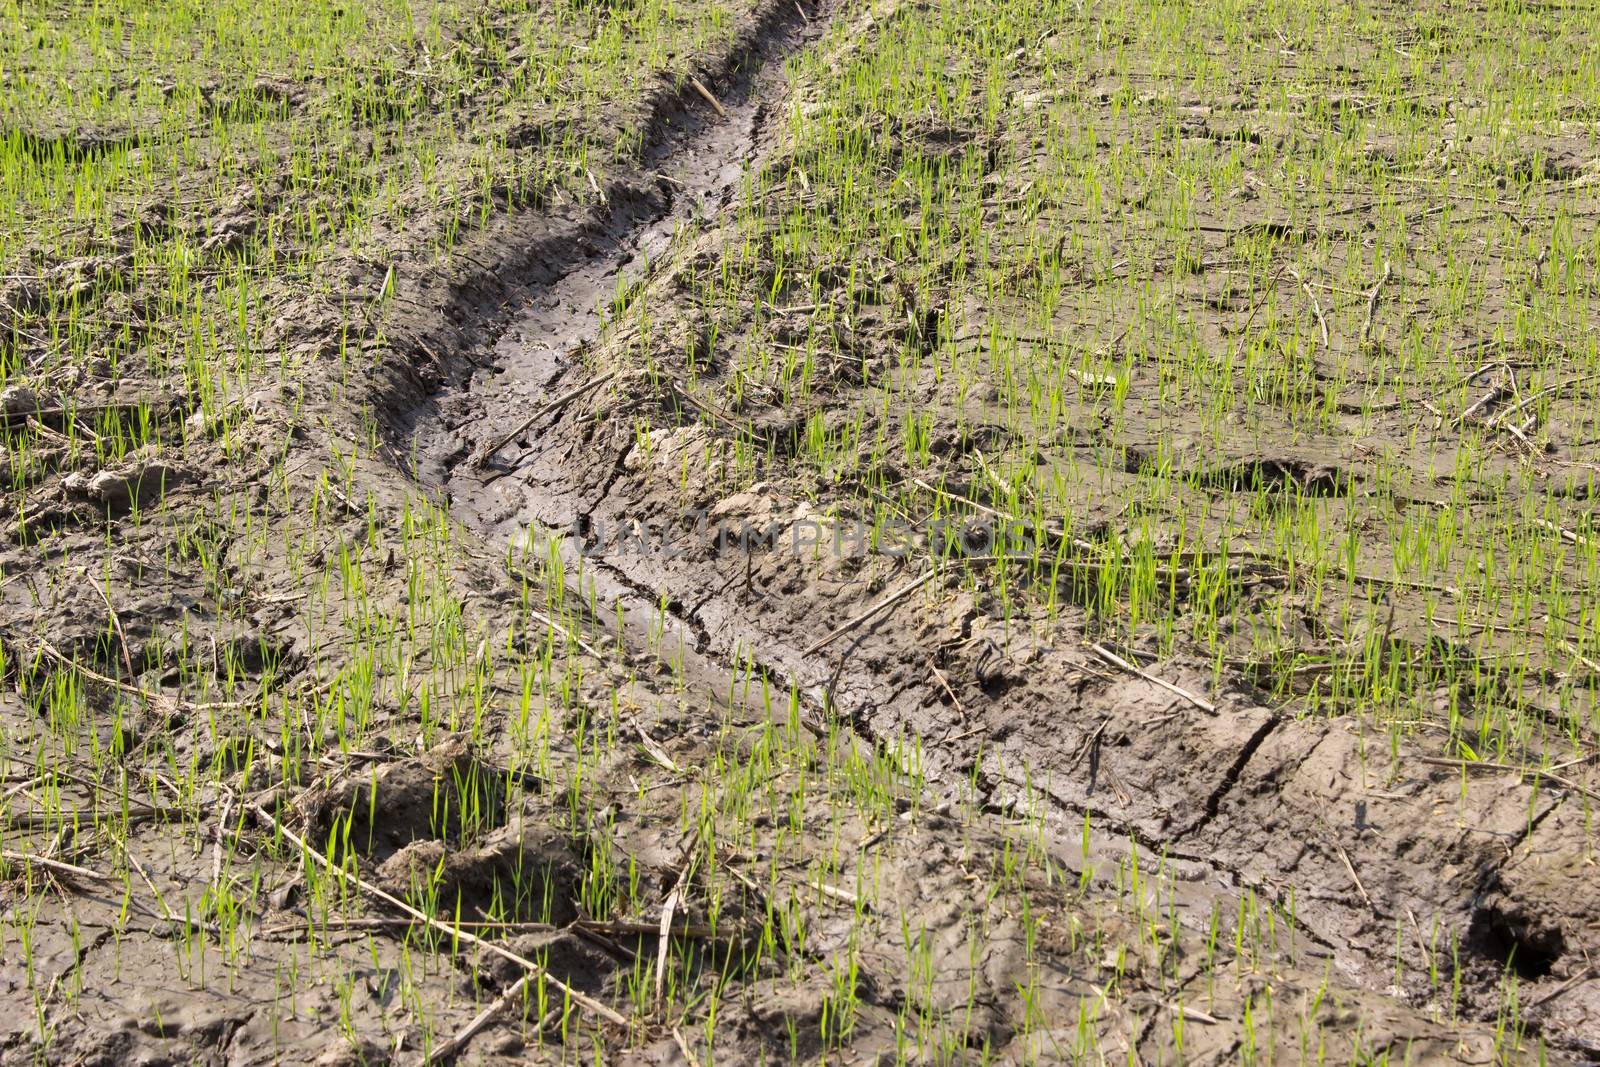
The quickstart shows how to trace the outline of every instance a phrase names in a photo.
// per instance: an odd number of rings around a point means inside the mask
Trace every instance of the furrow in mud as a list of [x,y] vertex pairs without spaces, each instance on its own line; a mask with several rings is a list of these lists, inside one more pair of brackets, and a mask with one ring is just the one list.
[[[456,517],[493,543],[521,540],[532,530],[575,532],[563,544],[607,611],[618,608],[636,629],[674,627],[679,670],[717,691],[741,665],[753,665],[849,723],[874,746],[917,738],[933,781],[951,795],[969,778],[985,783],[990,811],[1045,816],[1061,859],[1071,862],[1087,812],[1096,855],[1124,855],[1132,847],[1163,853],[1184,885],[1185,920],[1200,925],[1212,908],[1255,893],[1277,902],[1351,983],[1397,991],[1419,1005],[1431,997],[1426,979],[1440,952],[1456,952],[1465,962],[1469,1000],[1490,1013],[1508,953],[1534,997],[1556,989],[1551,967],[1565,954],[1600,952],[1600,937],[1577,905],[1534,919],[1545,901],[1583,895],[1577,842],[1552,835],[1560,806],[1515,774],[1476,776],[1468,789],[1448,768],[1420,762],[1421,749],[1365,734],[1360,723],[1296,720],[1264,707],[1246,679],[1225,675],[1219,688],[1203,663],[1180,657],[1151,669],[1218,706],[1206,712],[1145,679],[1090,663],[1084,651],[1095,628],[1085,612],[1059,622],[994,620],[983,592],[954,580],[933,582],[929,594],[884,610],[815,655],[806,650],[917,573],[903,561],[799,552],[769,540],[763,552],[731,551],[684,526],[687,513],[741,528],[788,527],[817,513],[780,478],[725,497],[700,467],[719,431],[626,390],[556,412],[520,436],[480,471],[467,461],[527,412],[593,374],[582,355],[601,340],[601,304],[650,280],[647,268],[667,256],[680,226],[714,222],[734,207],[741,176],[759,162],[779,58],[817,36],[820,26],[774,4],[762,18],[743,64],[717,86],[726,118],[684,96],[662,109],[646,158],[655,173],[614,180],[598,216],[561,222],[490,299],[471,294],[452,351],[477,356],[447,361],[439,383],[418,390],[395,428],[416,445],[418,478],[445,495]],[[638,524],[677,531],[683,551],[607,551],[606,534]],[[660,423],[658,437],[643,451],[629,414],[644,405]],[[1553,1029],[1551,1041],[1590,1049],[1582,1032]],[[1530,847],[1542,860],[1532,868],[1520,858]]]
[[[759,82],[776,78],[775,64],[819,31],[823,21],[804,13],[799,4],[773,1],[758,5],[748,25],[727,51],[697,74],[715,88],[730,117],[722,120],[689,84],[659,87],[649,102],[638,164],[608,176],[599,187],[601,204],[495,215],[471,242],[469,255],[480,269],[450,281],[443,297],[432,291],[440,284],[426,266],[401,269],[396,281],[401,300],[439,313],[409,316],[399,327],[393,343],[412,358],[383,366],[372,390],[395,438],[421,445],[417,475],[426,486],[444,486],[456,475],[453,433],[488,432],[483,419],[527,413],[521,405],[560,379],[582,369],[577,349],[599,334],[598,308],[642,276],[647,257],[663,253],[678,223],[693,220],[713,193],[725,193],[753,148],[760,119]],[[504,518],[470,523],[486,530],[504,522]]]

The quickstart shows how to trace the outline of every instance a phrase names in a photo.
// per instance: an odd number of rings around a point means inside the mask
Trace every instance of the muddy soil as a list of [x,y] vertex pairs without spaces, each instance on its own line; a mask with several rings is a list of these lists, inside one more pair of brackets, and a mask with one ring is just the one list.
[[[596,309],[641,286],[675,330],[697,329],[670,311],[686,275],[733,239],[742,173],[779,171],[787,131],[770,121],[772,80],[760,75],[727,98],[728,117],[699,114],[694,132],[662,142],[660,191],[601,217],[579,255],[566,257],[473,355],[473,371],[400,419],[396,430],[416,445],[418,478],[443,492],[456,516],[493,543],[520,544],[558,534],[567,560],[592,582],[601,610],[664,629],[690,673],[712,678],[731,664],[754,663],[781,685],[795,688],[818,717],[838,716],[865,743],[885,748],[917,738],[932,787],[952,798],[973,782],[980,808],[996,816],[1043,812],[1053,858],[1070,863],[1087,817],[1100,855],[1136,848],[1164,857],[1182,888],[1180,910],[1197,930],[1212,905],[1230,909],[1247,893],[1293,913],[1310,958],[1325,961],[1340,983],[1424,1011],[1439,995],[1430,977],[1448,957],[1461,971],[1467,1013],[1491,1021],[1503,1002],[1507,960],[1543,1038],[1582,1057],[1600,1050],[1600,989],[1591,825],[1596,783],[1588,760],[1555,788],[1494,764],[1466,769],[1421,734],[1393,746],[1388,733],[1358,721],[1305,717],[1303,700],[1267,707],[1262,685],[1244,668],[1215,674],[1202,656],[1104,644],[1089,606],[1001,618],[989,577],[942,573],[929,581],[916,555],[872,553],[847,535],[854,521],[870,521],[870,502],[784,465],[806,418],[758,404],[733,414],[705,400],[720,383],[716,359],[633,370],[630,339],[611,336]],[[1224,457],[1201,482],[1215,493],[1247,493],[1276,480],[1307,494],[1345,496],[1372,472],[1337,443],[1342,430],[1302,451]],[[766,446],[757,484],[726,493],[733,441]],[[964,486],[968,516],[981,520],[1005,509],[978,475]],[[917,590],[831,642],[835,628],[909,586]],[[851,379],[843,360],[826,410],[852,409]],[[663,259],[674,231],[693,222],[695,231]],[[757,532],[755,548],[735,543],[739,531]],[[1165,432],[1149,426],[1151,455]],[[956,456],[985,445],[957,441]]]
[[[892,20],[929,16],[915,5],[805,6],[756,4],[728,48],[638,102],[643,152],[598,181],[599,203],[521,205],[486,220],[451,261],[396,254],[392,277],[352,255],[349,277],[394,299],[365,333],[308,297],[270,338],[283,361],[207,415],[188,398],[105,391],[104,404],[149,412],[180,441],[83,474],[45,454],[0,558],[7,817],[0,975],[0,1058],[9,1063],[828,1062],[1296,1061],[1583,1062],[1600,1053],[1589,764],[1551,785],[1493,765],[1466,770],[1426,743],[1270,699],[1245,666],[1218,673],[1193,649],[1111,642],[1084,602],[1050,615],[996,595],[1005,567],[929,570],[925,552],[887,552],[855,536],[871,497],[794,461],[807,419],[770,402],[732,411],[709,398],[721,372],[682,282],[729,248],[745,181],[780,167],[792,150],[786,60],[807,49],[869,50]],[[1206,484],[1226,495],[1270,477],[1338,497],[1361,468],[1316,450],[1226,458]],[[835,411],[863,402],[862,370],[903,328],[881,321],[829,367]],[[967,518],[1006,510],[969,459],[1001,441],[948,440]],[[677,354],[643,370],[623,312],[649,300]],[[49,398],[8,396],[5,418],[62,429]],[[1117,516],[1107,506],[1073,535],[1102,538]],[[759,478],[740,474],[739,446],[759,442]],[[798,304],[780,315],[800,331],[812,313]],[[116,264],[72,267],[91,282]]]

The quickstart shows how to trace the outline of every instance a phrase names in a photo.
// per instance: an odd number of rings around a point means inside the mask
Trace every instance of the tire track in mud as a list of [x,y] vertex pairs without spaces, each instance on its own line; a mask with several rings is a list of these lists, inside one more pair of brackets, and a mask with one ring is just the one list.
[[[626,474],[637,441],[630,435],[598,465],[577,465],[582,476],[563,487],[541,478],[533,452],[512,441],[499,450],[497,462],[480,471],[467,460],[519,419],[528,406],[541,404],[587,374],[581,356],[602,335],[601,302],[646,282],[650,265],[664,256],[685,224],[695,223],[731,205],[742,177],[754,166],[770,133],[771,99],[783,95],[781,61],[822,36],[838,3],[828,0],[809,14],[797,3],[778,0],[762,5],[748,39],[723,64],[724,79],[703,71],[723,116],[688,86],[655,105],[640,175],[627,176],[607,187],[603,210],[544,239],[526,258],[535,265],[511,292],[526,305],[511,317],[486,313],[481,296],[469,299],[480,320],[470,332],[492,357],[467,355],[472,369],[449,389],[424,397],[399,419],[398,432],[418,444],[414,474],[424,485],[441,490],[455,517],[493,543],[523,538],[530,527],[565,532],[610,501],[615,486]],[[635,629],[645,629],[644,616],[659,609],[662,589],[601,555],[583,555],[587,575],[600,579],[599,596],[607,604],[622,602]],[[710,593],[688,611],[677,596],[667,599],[668,618],[697,659],[690,667],[707,679],[727,676],[730,659],[706,654],[714,642],[698,611]],[[523,440],[551,430],[565,411],[518,435]],[[757,659],[754,664],[789,682],[789,672]]]
[[[1241,678],[1212,694],[1222,714],[1207,716],[1134,676],[1095,684],[1068,649],[1023,637],[1003,657],[1013,678],[993,697],[973,661],[975,600],[940,621],[967,637],[943,661],[964,697],[960,723],[925,677],[934,620],[892,623],[892,610],[864,625],[821,662],[801,651],[838,621],[852,617],[883,590],[846,569],[829,595],[801,559],[774,552],[758,561],[696,549],[682,558],[581,556],[603,609],[619,608],[635,634],[668,624],[685,676],[715,694],[744,666],[753,665],[877,747],[909,734],[926,739],[929,778],[949,788],[966,779],[980,785],[982,808],[998,818],[1044,808],[1061,862],[1074,866],[1084,817],[1092,819],[1093,857],[1117,862],[1133,848],[1164,855],[1178,881],[1181,906],[1196,926],[1250,894],[1273,900],[1347,980],[1419,1005],[1432,1001],[1424,979],[1442,954],[1464,957],[1469,1004],[1491,1017],[1506,948],[1532,1000],[1558,989],[1555,962],[1595,947],[1580,874],[1551,874],[1570,858],[1575,806],[1568,797],[1541,797],[1516,775],[1478,780],[1470,792],[1442,767],[1419,771],[1409,750],[1368,767],[1368,747],[1387,743],[1340,722],[1306,722],[1261,707]],[[655,104],[641,172],[607,183],[602,211],[548,225],[505,265],[512,280],[466,294],[439,346],[462,356],[440,368],[451,381],[414,388],[395,429],[416,443],[417,478],[443,494],[457,519],[494,544],[522,538],[530,527],[565,531],[592,520],[615,524],[673,516],[682,502],[650,469],[621,413],[641,400],[633,395],[597,419],[558,410],[510,444],[481,472],[465,460],[550,397],[586,380],[585,354],[601,337],[600,303],[645,283],[683,225],[718,216],[771,140],[769,104],[781,91],[780,60],[819,37],[832,10],[809,17],[790,4],[764,6],[747,40],[719,72],[704,72],[726,116],[688,91],[665,95]],[[1546,1032],[1551,1041],[1577,1051],[1600,1051],[1600,993],[1592,993]],[[720,514],[751,524],[796,517],[799,501],[742,496]],[[1165,677],[1206,690],[1211,680],[1202,663],[1179,659],[1158,668]]]

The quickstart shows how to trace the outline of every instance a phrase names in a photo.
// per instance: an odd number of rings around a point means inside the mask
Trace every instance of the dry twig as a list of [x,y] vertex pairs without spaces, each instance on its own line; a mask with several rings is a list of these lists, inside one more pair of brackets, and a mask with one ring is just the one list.
[[715,110],[720,117],[727,118],[728,113],[722,104],[695,75],[689,75],[688,80],[697,93]]
[[863,612],[835,629],[824,637],[805,649],[802,654],[809,656],[821,650],[838,638],[892,606],[898,603],[930,581],[938,571],[931,568],[912,582],[893,593],[883,598]]
[[1360,335],[1360,341],[1364,344],[1369,340],[1377,308],[1383,288],[1391,276],[1391,263],[1385,259],[1382,275],[1368,295],[1366,313]]
[[1092,646],[1092,650],[1104,660],[1112,665],[1152,683],[1182,698],[1201,710],[1214,714],[1218,710],[1213,703],[1175,684],[1153,675],[1119,656],[1097,643]]
[[493,456],[542,418],[558,410],[575,399],[605,384],[616,377],[616,372],[609,372],[573,388],[562,394],[541,407],[518,424],[514,429],[491,442],[477,453],[472,460],[472,465],[476,470],[484,467]]

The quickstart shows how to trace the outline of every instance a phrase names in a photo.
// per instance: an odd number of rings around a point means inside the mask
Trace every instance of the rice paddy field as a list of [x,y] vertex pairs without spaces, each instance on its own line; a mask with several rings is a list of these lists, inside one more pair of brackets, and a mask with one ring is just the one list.
[[0,1064],[1586,1064],[1600,1056],[1600,7],[1556,0],[368,0],[0,0]]

